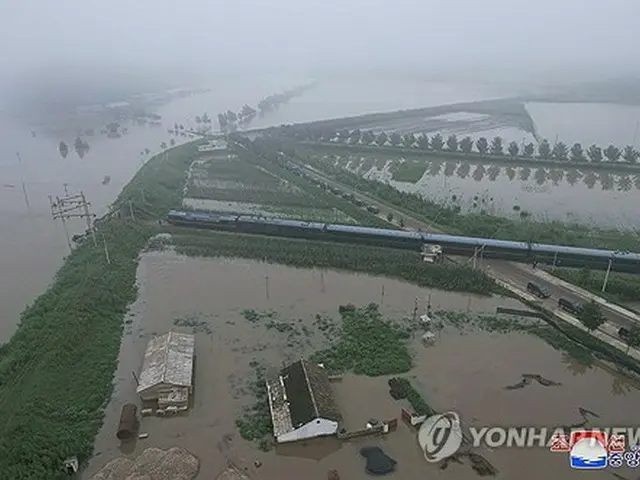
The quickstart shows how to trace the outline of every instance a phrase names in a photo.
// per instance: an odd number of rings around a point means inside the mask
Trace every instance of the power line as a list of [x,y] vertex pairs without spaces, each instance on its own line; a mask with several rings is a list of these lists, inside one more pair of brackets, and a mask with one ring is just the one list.
[[94,246],[97,246],[95,231],[92,220],[96,215],[89,211],[90,204],[81,190],[80,194],[71,195],[68,193],[67,184],[64,184],[65,194],[63,198],[56,196],[54,201],[52,197],[49,197],[52,216],[54,220],[61,220],[63,226],[70,251],[73,249],[67,226],[67,220],[74,218],[85,218],[88,230],[91,234]]

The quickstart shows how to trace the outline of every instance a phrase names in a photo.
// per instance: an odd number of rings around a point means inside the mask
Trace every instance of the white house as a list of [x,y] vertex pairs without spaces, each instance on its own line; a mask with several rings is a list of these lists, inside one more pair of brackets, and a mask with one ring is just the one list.
[[139,377],[137,391],[142,401],[149,401],[158,400],[161,408],[172,405],[186,407],[188,398],[192,391],[192,384],[195,342],[194,334],[188,334],[171,331],[163,335],[152,338],[148,343],[144,358],[142,369]]
[[277,377],[267,381],[268,397],[273,426],[274,434],[278,443],[292,442],[316,437],[333,435],[337,433],[341,417],[334,399],[331,385],[327,374],[324,368],[303,359],[283,369]]

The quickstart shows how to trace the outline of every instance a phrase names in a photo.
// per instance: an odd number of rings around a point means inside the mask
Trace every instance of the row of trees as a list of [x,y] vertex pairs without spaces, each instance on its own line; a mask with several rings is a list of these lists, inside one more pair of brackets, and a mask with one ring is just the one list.
[[640,153],[630,144],[621,149],[611,144],[604,149],[594,144],[585,149],[579,142],[570,146],[560,141],[552,145],[544,138],[537,146],[531,142],[520,144],[514,141],[506,145],[503,139],[498,136],[489,141],[485,136],[474,140],[469,136],[460,139],[454,134],[444,137],[438,133],[432,136],[424,134],[419,135],[381,132],[377,134],[371,131],[350,130],[334,131],[320,131],[297,126],[284,126],[282,132],[299,140],[329,142],[356,145],[371,145],[410,148],[432,151],[454,152],[473,155],[507,156],[513,158],[536,158],[547,160],[569,161],[578,163],[589,162],[598,163],[603,161],[614,162],[623,161],[627,163],[637,163]]
[[280,106],[287,103],[292,99],[302,94],[314,85],[309,84],[292,88],[282,93],[269,95],[259,102],[256,109],[246,103],[238,113],[229,110],[218,114],[217,117],[221,131],[230,132],[236,131],[238,126],[246,126],[250,124],[257,115],[263,116],[265,114],[274,111]]

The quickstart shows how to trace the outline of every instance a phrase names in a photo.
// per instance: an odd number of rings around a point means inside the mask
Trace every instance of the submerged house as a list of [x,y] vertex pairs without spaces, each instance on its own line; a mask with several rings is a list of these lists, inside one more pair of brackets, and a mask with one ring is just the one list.
[[268,398],[275,437],[278,443],[292,442],[316,437],[333,435],[337,434],[341,417],[334,398],[331,385],[326,371],[322,367],[302,359],[282,369],[278,376],[267,381]]
[[152,338],[149,342],[146,349],[143,364],[138,383],[137,392],[143,402],[157,401],[160,409],[171,407],[175,409],[182,410],[187,408],[189,396],[192,392],[192,384],[195,346],[195,338],[194,334],[188,334],[171,331],[163,335]]

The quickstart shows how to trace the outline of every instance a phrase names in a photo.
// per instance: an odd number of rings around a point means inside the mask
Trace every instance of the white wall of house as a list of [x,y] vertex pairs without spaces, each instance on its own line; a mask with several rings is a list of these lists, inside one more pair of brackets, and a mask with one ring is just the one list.
[[277,437],[278,444],[279,443],[291,442],[321,436],[333,435],[337,433],[338,427],[338,422],[322,418],[318,418],[298,428]]

